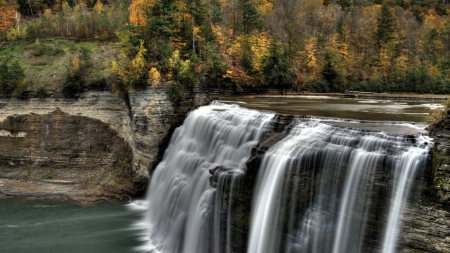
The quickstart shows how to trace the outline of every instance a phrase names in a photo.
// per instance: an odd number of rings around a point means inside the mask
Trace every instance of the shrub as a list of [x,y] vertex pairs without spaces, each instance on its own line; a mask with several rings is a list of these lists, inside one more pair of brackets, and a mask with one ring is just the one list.
[[76,70],[70,69],[65,81],[62,86],[61,91],[62,95],[67,98],[73,98],[75,97],[83,90],[85,82],[80,71],[77,68]]
[[48,96],[46,89],[43,85],[40,85],[36,87],[34,91],[34,96],[38,97],[39,98],[44,98]]

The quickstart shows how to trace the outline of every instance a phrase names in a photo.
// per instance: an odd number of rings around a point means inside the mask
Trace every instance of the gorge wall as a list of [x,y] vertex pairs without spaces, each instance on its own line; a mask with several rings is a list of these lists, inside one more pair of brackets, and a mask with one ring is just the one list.
[[[169,100],[169,90],[162,88],[153,88],[146,91],[140,91],[130,94],[128,106],[122,98],[114,96],[109,92],[86,92],[78,99],[58,99],[54,98],[21,100],[5,99],[0,100],[0,190],[0,196],[17,196],[73,199],[79,202],[113,198],[125,198],[142,193],[146,188],[150,172],[161,159],[171,134],[175,127],[180,125],[189,111],[194,108],[209,102],[209,97],[200,93],[190,93],[176,109]],[[413,195],[404,216],[403,231],[399,243],[400,252],[450,252],[450,118],[448,114],[442,121],[431,128],[430,135],[436,141],[429,169],[417,179],[424,179],[429,184]],[[285,136],[283,130],[293,118],[281,115],[277,122],[273,133],[265,138],[254,148],[252,156],[247,163],[249,169],[243,180],[246,187],[235,193],[236,203],[236,217],[231,224],[234,234],[231,252],[245,252],[244,243],[248,238],[248,231],[242,228],[248,226],[252,190],[247,187],[254,185],[260,162],[265,151]],[[218,211],[227,209],[225,200],[223,205]]]
[[187,112],[194,107],[209,102],[205,96],[193,92],[184,97],[178,109],[174,108],[169,99],[169,91],[164,88],[152,88],[145,91],[137,91],[130,94],[128,106],[123,98],[114,96],[109,92],[86,92],[78,99],[65,99],[57,98],[20,100],[14,99],[0,99],[0,140],[2,144],[0,148],[0,196],[16,196],[69,198],[82,201],[112,198],[123,198],[144,193],[148,180],[149,172],[162,156],[173,129],[181,124]]
[[403,233],[401,239],[401,243],[404,248],[404,252],[409,252],[413,253],[420,252],[427,252],[434,253],[443,252],[445,253],[450,252],[450,154],[450,115],[448,110],[444,115],[442,119],[430,127],[430,135],[434,140],[434,148],[431,155],[432,159],[427,171],[421,176],[427,184],[420,194],[413,197],[408,205],[404,215]]

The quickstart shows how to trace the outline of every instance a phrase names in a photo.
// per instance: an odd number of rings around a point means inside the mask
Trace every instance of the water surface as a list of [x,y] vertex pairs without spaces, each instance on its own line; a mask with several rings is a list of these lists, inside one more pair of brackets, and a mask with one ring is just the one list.
[[340,98],[325,96],[299,96],[295,97],[284,97],[228,98],[221,102],[230,103],[236,103],[243,107],[264,111],[268,111],[288,115],[306,115],[320,117],[327,117],[328,119],[321,118],[321,121],[328,121],[333,124],[338,125],[369,130],[381,131],[385,131],[392,134],[409,134],[426,133],[425,128],[434,120],[430,113],[431,110],[437,108],[443,108],[444,101],[416,100],[397,100]]
[[132,249],[138,244],[134,231],[130,229],[133,222],[138,219],[139,213],[131,211],[122,203],[115,204],[108,202],[103,202],[95,206],[83,207],[68,202],[42,201],[19,199],[10,199],[8,200],[0,200],[0,253],[7,253],[102,253],[119,253],[136,252]]

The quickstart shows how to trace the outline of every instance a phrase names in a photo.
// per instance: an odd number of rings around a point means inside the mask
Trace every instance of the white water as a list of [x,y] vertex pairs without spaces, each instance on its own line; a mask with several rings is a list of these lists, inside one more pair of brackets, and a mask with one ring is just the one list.
[[[381,132],[368,132],[325,124],[319,119],[295,119],[289,128],[289,134],[267,151],[262,160],[258,173],[252,207],[250,230],[247,253],[273,253],[277,252],[296,253],[331,253],[364,252],[369,249],[384,253],[396,252],[396,244],[399,235],[404,203],[408,197],[415,174],[423,167],[428,154],[428,137],[416,136],[414,140]],[[138,225],[145,230],[144,244],[139,250],[145,252],[177,253],[236,252],[231,226],[233,222],[233,193],[242,187],[242,178],[245,174],[245,164],[249,157],[251,150],[264,135],[270,131],[275,114],[262,113],[216,102],[191,112],[182,126],[175,131],[162,161],[153,173],[146,201],[137,203],[136,208],[146,210],[145,219]],[[379,204],[386,206],[379,217],[386,226],[382,231],[378,228],[379,243],[367,245],[367,232],[372,225],[369,218],[375,209],[380,212]]]
[[382,253],[392,253],[396,252],[396,243],[398,238],[401,218],[404,203],[409,194],[412,183],[412,179],[417,171],[424,163],[427,154],[422,148],[411,148],[401,156],[395,169],[395,185],[392,194],[388,220],[386,224],[385,234],[382,246]]
[[[215,217],[212,217],[212,209],[216,190],[209,185],[210,174],[209,170],[221,166],[241,173],[250,154],[251,149],[270,128],[274,114],[257,112],[232,105],[214,103],[191,112],[187,117],[183,125],[175,130],[163,159],[153,173],[149,187],[147,201],[148,213],[144,222],[148,228],[148,236],[144,245],[140,250],[145,252],[182,253],[193,253],[212,252],[209,241],[214,240],[214,233],[218,233],[213,227]],[[213,247],[217,247],[218,243],[214,243]],[[219,232],[216,236],[221,236]]]
[[[385,238],[380,247],[383,253],[395,252],[395,249],[401,217],[403,203],[408,195],[410,183],[419,167],[423,165],[429,150],[425,147],[415,147],[404,138],[391,136],[381,133],[370,133],[330,126],[319,122],[299,121],[290,132],[288,136],[270,149],[266,154],[261,165],[254,197],[250,235],[247,253],[266,252],[298,252],[329,253],[364,252],[362,248],[367,225],[367,218],[372,202],[375,173],[392,173],[394,182],[386,226]],[[298,182],[292,185],[292,179],[306,174],[310,181],[304,185],[311,189],[301,189]],[[297,198],[303,194],[314,196],[305,211]],[[286,223],[288,224],[287,235],[282,232]],[[306,179],[295,179],[301,183]],[[289,207],[288,213],[284,207]],[[318,180],[313,179],[318,176]]]

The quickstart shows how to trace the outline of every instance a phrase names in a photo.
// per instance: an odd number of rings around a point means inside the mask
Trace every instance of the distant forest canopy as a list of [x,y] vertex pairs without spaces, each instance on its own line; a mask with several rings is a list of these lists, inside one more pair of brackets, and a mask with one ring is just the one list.
[[0,40],[5,41],[53,37],[108,41],[119,41],[122,49],[111,64],[117,80],[110,84],[114,92],[130,92],[137,88],[166,83],[172,87],[172,100],[177,101],[183,87],[230,87],[239,91],[246,87],[268,87],[291,88],[303,91],[338,92],[349,90],[388,92],[450,93],[450,1],[444,0],[225,0],[71,0],[20,0],[14,1],[0,0]]

